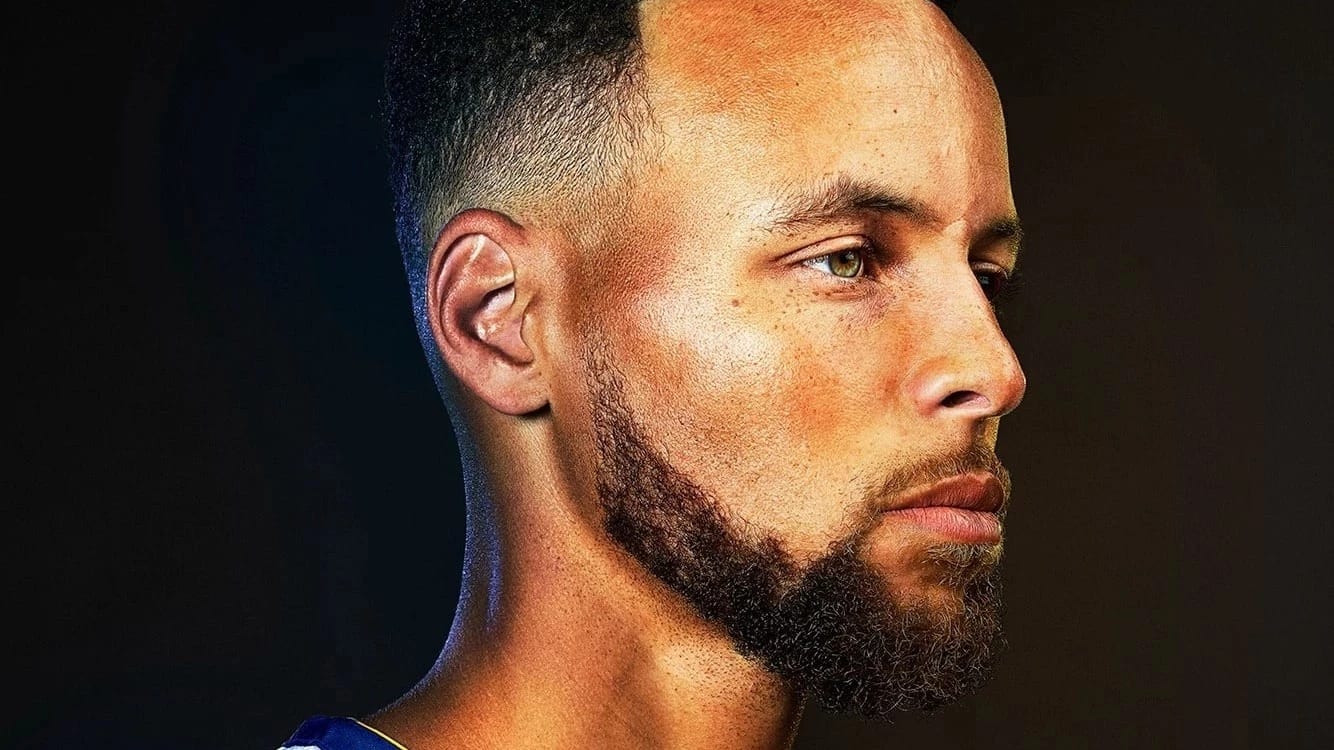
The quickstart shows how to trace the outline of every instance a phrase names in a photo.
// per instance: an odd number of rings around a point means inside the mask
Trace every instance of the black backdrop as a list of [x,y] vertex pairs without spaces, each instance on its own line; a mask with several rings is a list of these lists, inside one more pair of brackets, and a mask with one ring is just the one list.
[[[382,49],[393,8],[369,3],[150,2],[87,12],[33,5],[8,11],[6,90],[8,245],[3,303],[8,404],[5,543],[9,589],[6,747],[271,748],[310,712],[365,714],[400,694],[427,668],[446,633],[458,587],[462,508],[452,437],[417,346],[392,230],[378,113]],[[1025,405],[1005,422],[1000,448],[1017,481],[1007,569],[1009,652],[980,696],[934,715],[877,726],[811,713],[798,746],[890,747],[929,742],[951,747],[1326,747],[1334,742],[1319,683],[1331,669],[1330,319],[1330,91],[1334,81],[1328,12],[1272,5],[1236,10],[1187,2],[962,2],[955,16],[993,70],[1008,113],[1016,200],[1030,229],[1027,296],[1005,321],[1031,382]]]

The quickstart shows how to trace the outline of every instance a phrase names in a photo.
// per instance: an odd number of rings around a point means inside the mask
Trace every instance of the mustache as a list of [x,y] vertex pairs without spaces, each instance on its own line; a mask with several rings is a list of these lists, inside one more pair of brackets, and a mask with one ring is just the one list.
[[911,490],[962,474],[974,472],[986,472],[995,475],[1001,484],[1003,501],[1000,511],[1002,515],[1008,507],[1012,488],[1010,473],[1003,464],[992,447],[983,443],[973,443],[957,450],[944,450],[926,453],[906,462],[898,462],[884,472],[881,478],[868,484],[864,496],[864,507],[875,507],[878,500],[897,496]]

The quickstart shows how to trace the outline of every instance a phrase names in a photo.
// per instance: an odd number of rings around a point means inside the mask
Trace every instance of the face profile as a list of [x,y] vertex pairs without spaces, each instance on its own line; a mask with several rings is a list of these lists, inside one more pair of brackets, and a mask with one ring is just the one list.
[[387,108],[402,247],[419,328],[463,451],[468,507],[464,586],[441,658],[408,696],[363,721],[312,719],[288,747],[618,747],[784,747],[791,744],[805,700],[875,719],[955,701],[983,682],[1001,636],[999,564],[1012,483],[996,452],[999,422],[1023,397],[1026,379],[995,315],[1017,264],[1021,231],[1011,191],[1001,104],[985,67],[937,6],[914,0],[743,3],[649,0],[604,3],[412,2],[390,49]]

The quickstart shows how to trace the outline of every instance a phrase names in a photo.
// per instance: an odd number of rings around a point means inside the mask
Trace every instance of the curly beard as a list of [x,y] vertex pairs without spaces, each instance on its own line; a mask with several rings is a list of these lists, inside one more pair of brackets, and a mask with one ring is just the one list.
[[[885,719],[895,710],[930,710],[971,693],[987,679],[995,653],[1001,648],[999,546],[948,544],[926,549],[924,563],[939,573],[939,582],[957,591],[959,607],[943,607],[901,600],[860,553],[874,518],[831,545],[823,556],[800,566],[775,538],[743,532],[709,493],[669,463],[651,443],[625,401],[622,375],[608,361],[604,348],[592,348],[585,355],[594,397],[593,422],[598,458],[598,487],[605,527],[611,538],[686,600],[704,618],[723,627],[740,653],[757,661],[801,693],[834,711]],[[953,467],[982,465],[1003,473],[1008,497],[1008,475],[988,450],[936,462]]]

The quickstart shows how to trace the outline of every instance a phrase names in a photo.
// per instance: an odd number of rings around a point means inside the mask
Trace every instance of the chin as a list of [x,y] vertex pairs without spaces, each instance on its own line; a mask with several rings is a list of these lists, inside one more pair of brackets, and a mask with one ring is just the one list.
[[889,555],[879,554],[863,561],[880,574],[887,598],[900,606],[917,609],[929,615],[930,619],[942,623],[964,613],[970,590],[982,584],[988,584],[996,577],[1003,554],[1003,545],[999,543],[981,545],[937,542],[910,549],[899,548]]

